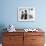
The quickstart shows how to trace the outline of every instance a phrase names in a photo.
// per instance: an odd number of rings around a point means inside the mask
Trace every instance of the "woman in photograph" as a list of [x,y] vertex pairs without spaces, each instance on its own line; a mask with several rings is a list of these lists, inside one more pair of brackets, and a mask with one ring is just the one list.
[[24,12],[22,10],[21,19],[24,19]]

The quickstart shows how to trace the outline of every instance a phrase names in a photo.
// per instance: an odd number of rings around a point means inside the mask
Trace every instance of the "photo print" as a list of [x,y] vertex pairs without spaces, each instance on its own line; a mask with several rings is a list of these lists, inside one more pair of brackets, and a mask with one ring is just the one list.
[[18,10],[18,21],[34,21],[35,19],[35,8],[29,7],[19,7]]

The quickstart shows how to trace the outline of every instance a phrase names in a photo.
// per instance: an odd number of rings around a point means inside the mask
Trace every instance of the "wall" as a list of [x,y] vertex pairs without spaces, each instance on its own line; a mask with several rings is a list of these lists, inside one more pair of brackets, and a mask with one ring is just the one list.
[[[36,27],[39,27],[40,24],[40,27],[45,28],[46,28],[46,7],[45,3],[46,5],[46,0],[0,0],[1,7],[0,5],[1,8],[0,11],[1,9],[0,20],[0,25],[6,26],[10,24],[12,24],[17,28],[23,29],[24,28],[28,28],[31,27],[29,28],[34,27],[32,28]],[[33,22],[18,22],[17,19],[17,8],[20,7],[25,7],[23,6],[28,7],[35,7],[36,9],[36,18],[34,19],[37,19]]]
[[[0,0],[0,30],[1,32],[3,28],[9,26],[7,25],[12,24],[17,28],[21,29],[28,28],[34,28],[39,27],[43,28],[46,33],[46,29],[45,31],[46,27],[46,0]],[[36,9],[36,18],[34,19],[37,19],[33,22],[18,22],[17,19],[17,8],[20,7],[25,7],[23,6],[28,7],[35,7]]]

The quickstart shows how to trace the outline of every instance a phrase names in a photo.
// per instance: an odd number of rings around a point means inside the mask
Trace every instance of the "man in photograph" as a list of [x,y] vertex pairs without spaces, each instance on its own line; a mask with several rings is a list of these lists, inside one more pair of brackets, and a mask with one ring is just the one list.
[[25,18],[23,19],[27,19],[27,10],[23,11],[26,12],[24,14]]

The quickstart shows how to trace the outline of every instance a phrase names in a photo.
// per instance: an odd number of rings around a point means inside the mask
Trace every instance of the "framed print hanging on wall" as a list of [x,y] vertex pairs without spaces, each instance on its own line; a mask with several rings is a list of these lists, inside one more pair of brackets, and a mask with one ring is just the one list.
[[19,7],[18,10],[18,21],[35,21],[35,8],[29,7]]

